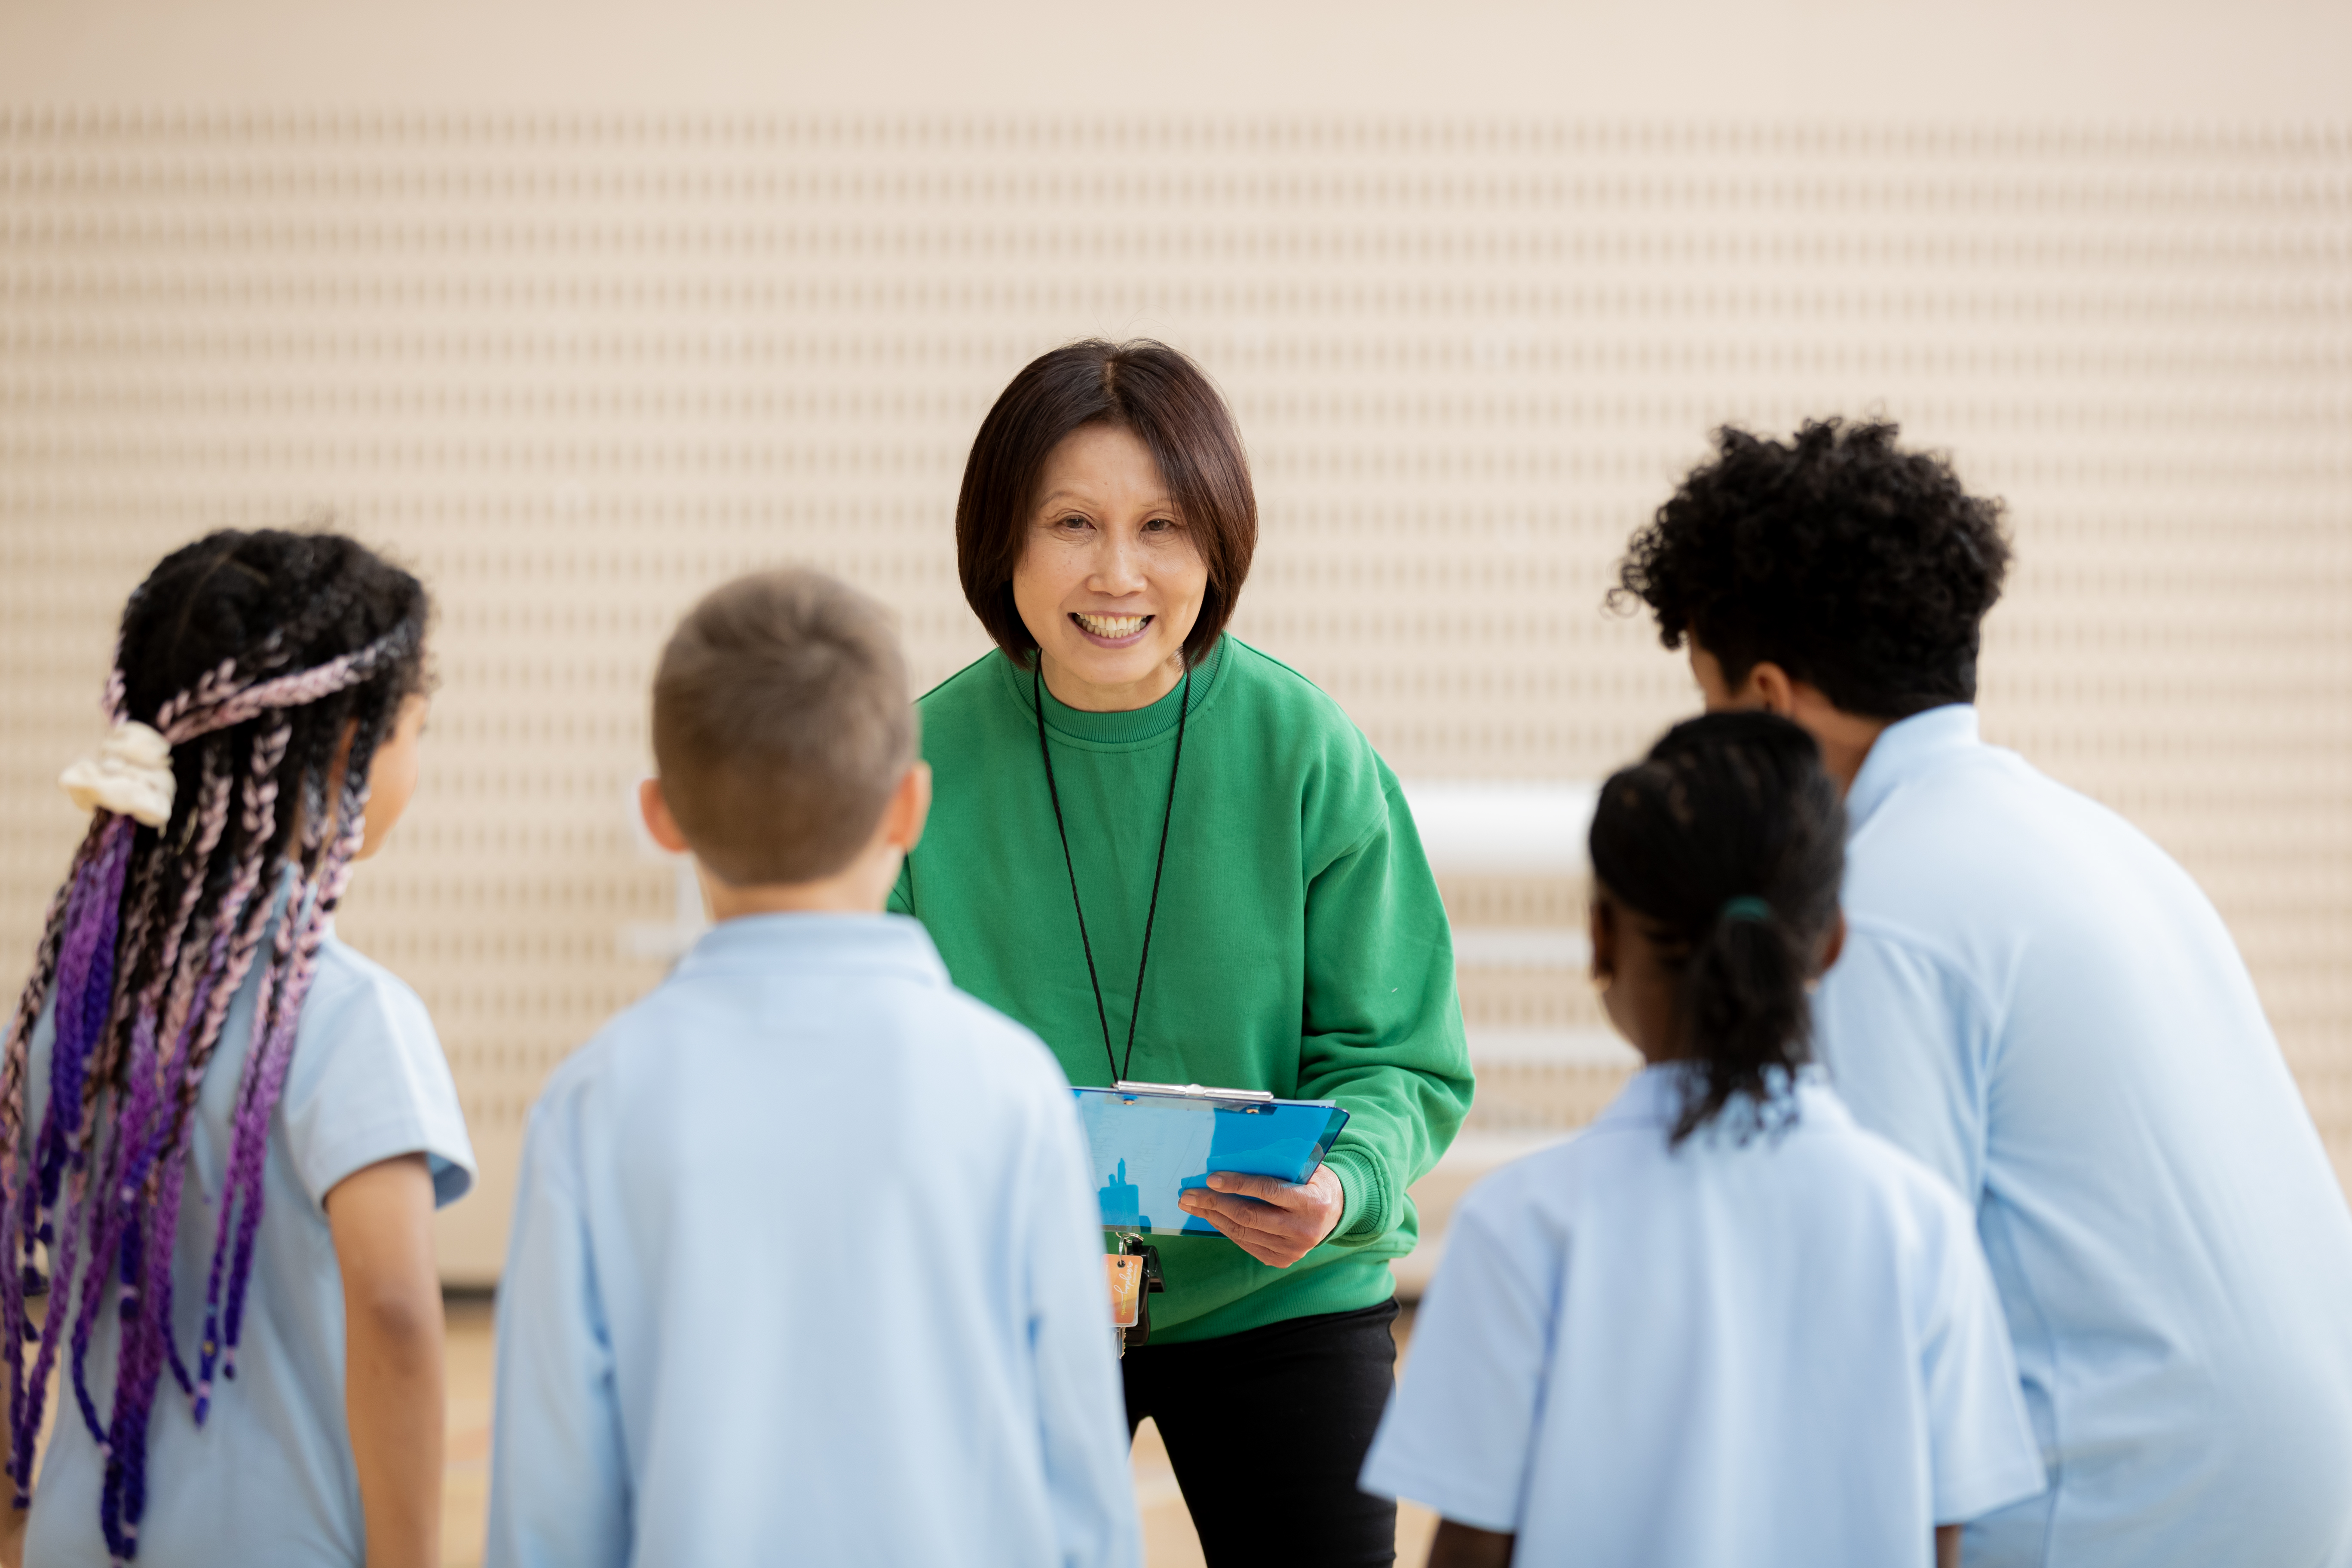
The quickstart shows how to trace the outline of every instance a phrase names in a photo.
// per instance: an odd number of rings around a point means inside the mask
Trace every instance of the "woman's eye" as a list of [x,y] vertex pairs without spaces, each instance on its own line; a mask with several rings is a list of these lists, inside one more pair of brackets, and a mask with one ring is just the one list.
[[1146,532],[1171,532],[1177,527],[1173,520],[1162,518],[1150,520],[1143,526]]

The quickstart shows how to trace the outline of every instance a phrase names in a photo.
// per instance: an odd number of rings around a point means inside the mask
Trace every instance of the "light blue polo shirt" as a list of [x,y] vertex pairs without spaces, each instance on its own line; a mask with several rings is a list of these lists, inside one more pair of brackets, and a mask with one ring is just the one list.
[[[364,1559],[364,1521],[347,1422],[344,1298],[324,1199],[345,1177],[390,1157],[423,1152],[431,1163],[437,1203],[454,1202],[472,1183],[474,1158],[450,1070],[423,1002],[395,976],[330,934],[320,943],[280,1098],[271,1116],[264,1174],[265,1199],[233,1380],[216,1375],[206,1426],[194,1426],[188,1399],[167,1370],[159,1387],[149,1430],[146,1511],[138,1532],[141,1568],[358,1568]],[[261,971],[257,964],[235,999],[203,1082],[189,1133],[189,1163],[174,1247],[173,1317],[180,1351],[194,1371],[238,1082],[250,1043]],[[56,1427],[35,1488],[26,1560],[38,1568],[110,1562],[99,1519],[104,1463],[65,1379],[51,1391]],[[111,1411],[119,1324],[112,1310],[99,1314],[89,1361],[89,1387],[102,1419]],[[31,1042],[28,1128],[37,1128],[46,1105],[54,1016],[45,1014]]]
[[1941,1182],[1885,1141],[1860,1130],[1816,1071],[1798,1086],[1798,1119],[1781,1133],[1739,1142],[1718,1127],[1668,1147],[1686,1068],[1650,1067],[1581,1134],[1496,1172],[1471,1192],[1450,1222],[1446,1252],[1412,1331],[1408,1363],[1364,1468],[1367,1489],[1417,1500],[1462,1523],[1516,1535],[1515,1563],[1642,1568],[1928,1568],[1936,1524],[1963,1521],[2041,1489],[2043,1479],[1996,1299],[1966,1209]]
[[554,1075],[531,1115],[499,1310],[488,1562],[495,1568],[816,1563],[1129,1566],[1141,1558],[1094,1188],[1067,1081],[1035,1036],[955,990],[922,927],[902,916],[777,914],[727,921],[703,937],[660,987],[614,1020]]
[[1818,1045],[1853,1114],[1945,1176],[1976,1210],[2053,1486],[2047,1494],[1970,1528],[1969,1568],[2032,1564],[2189,1568],[2352,1563],[2352,1215],[2226,927],[2197,886],[2162,850],[2115,813],[2042,775],[2014,753],[1980,743],[1975,710],[1958,704],[1918,714],[1883,731],[1850,791],[1845,950],[1816,997]]

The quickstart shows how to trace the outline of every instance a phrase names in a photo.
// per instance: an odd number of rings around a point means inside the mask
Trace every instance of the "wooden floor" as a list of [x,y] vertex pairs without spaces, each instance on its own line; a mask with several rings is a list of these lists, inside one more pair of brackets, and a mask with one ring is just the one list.
[[[444,1519],[444,1559],[446,1568],[474,1568],[480,1563],[486,1516],[491,1380],[492,1340],[488,1305],[478,1300],[455,1300],[448,1313],[449,1432]],[[1150,1568],[1200,1568],[1203,1560],[1180,1491],[1155,1429],[1148,1422],[1138,1435],[1133,1456],[1135,1483]],[[1399,1563],[1415,1567],[1423,1562],[1435,1521],[1426,1511],[1406,1505],[1399,1514]],[[1397,1337],[1404,1344],[1407,1320],[1400,1320]]]

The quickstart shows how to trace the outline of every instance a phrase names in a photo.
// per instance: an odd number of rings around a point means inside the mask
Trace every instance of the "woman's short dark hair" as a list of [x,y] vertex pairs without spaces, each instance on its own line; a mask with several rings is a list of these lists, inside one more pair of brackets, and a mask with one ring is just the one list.
[[1230,412],[1209,377],[1186,355],[1159,342],[1085,340],[1042,354],[1016,374],[984,418],[968,458],[955,517],[960,573],[968,603],[1001,648],[1024,667],[1037,643],[1015,607],[1011,583],[1028,537],[1029,513],[1045,462],[1060,441],[1087,425],[1106,425],[1132,431],[1150,451],[1177,511],[1206,563],[1208,578],[1200,614],[1183,646],[1188,665],[1203,659],[1230,620],[1253,557],[1257,530],[1256,508],[1246,457]]
[[1890,720],[1975,697],[1980,620],[1998,599],[2011,552],[2000,529],[2000,502],[1969,495],[1947,462],[1932,454],[1901,450],[1894,423],[1807,422],[1788,443],[1728,427],[1718,430],[1717,458],[1696,469],[1630,543],[1611,604],[1639,600],[1650,608],[1668,649],[1692,637],[1720,662],[1725,679],[1737,689],[1759,662],[1775,662],[1849,713]]
[[1793,1113],[1791,1074],[1811,1059],[1811,1021],[1806,985],[1836,916],[1843,861],[1843,808],[1812,737],[1797,724],[1764,711],[1712,714],[1675,725],[1640,763],[1614,774],[1601,790],[1588,838],[1594,879],[1626,914],[1642,919],[1677,977],[1679,1044],[1697,1067],[1671,1136],[1676,1143],[1738,1101],[1745,1102],[1734,1136],[1779,1124]]

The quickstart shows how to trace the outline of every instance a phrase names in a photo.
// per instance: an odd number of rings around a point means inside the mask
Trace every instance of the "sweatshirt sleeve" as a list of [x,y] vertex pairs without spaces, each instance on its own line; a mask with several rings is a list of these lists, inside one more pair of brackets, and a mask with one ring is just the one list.
[[1298,1088],[1301,1098],[1337,1100],[1350,1118],[1327,1159],[1346,1194],[1342,1216],[1331,1240],[1355,1244],[1374,1241],[1405,1223],[1405,1190],[1433,1167],[1454,1138],[1471,1103],[1473,1084],[1454,976],[1448,919],[1402,792],[1385,764],[1375,763],[1380,795],[1370,827],[1308,880],[1306,912],[1306,1001]]

